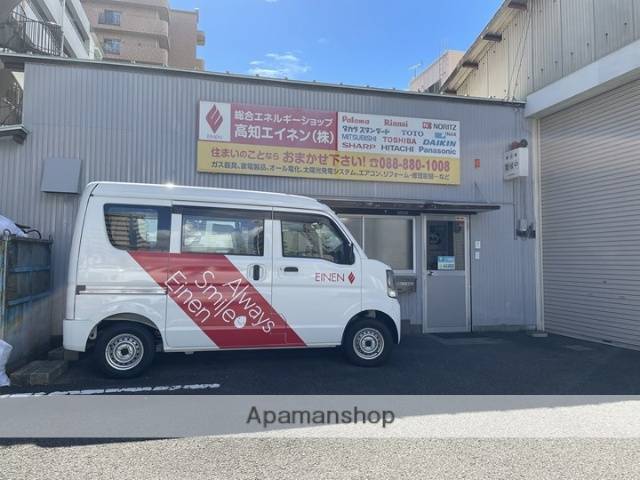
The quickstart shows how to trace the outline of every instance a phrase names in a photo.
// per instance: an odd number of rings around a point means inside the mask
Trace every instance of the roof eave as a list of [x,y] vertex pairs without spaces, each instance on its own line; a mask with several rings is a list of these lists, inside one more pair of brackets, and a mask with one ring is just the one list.
[[135,63],[118,62],[101,60],[78,59],[74,58],[16,54],[12,53],[0,53],[0,58],[6,63],[25,63],[30,62],[74,64],[79,65],[89,65],[99,68],[109,68],[193,76],[225,80],[240,80],[250,82],[263,83],[324,89],[336,89],[364,93],[375,93],[383,95],[391,95],[406,96],[418,98],[429,98],[437,100],[463,101],[481,103],[489,103],[507,105],[523,106],[524,102],[508,101],[501,99],[491,99],[480,97],[463,97],[452,95],[433,93],[425,93],[394,89],[320,82],[263,77],[241,74],[201,71]]
[[517,10],[509,6],[513,0],[504,0],[501,6],[460,60],[455,68],[443,84],[441,90],[443,91],[457,91],[459,87],[473,70],[461,66],[465,62],[476,62],[490,47],[494,43],[483,38],[487,34],[498,32],[502,33],[505,27],[513,18],[516,14]]

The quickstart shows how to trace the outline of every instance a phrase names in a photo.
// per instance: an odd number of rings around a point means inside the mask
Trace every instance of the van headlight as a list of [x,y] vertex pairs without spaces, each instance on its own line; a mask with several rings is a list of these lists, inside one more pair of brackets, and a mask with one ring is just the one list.
[[395,279],[394,272],[391,270],[386,270],[387,288],[387,292],[389,297],[393,298],[397,298],[397,292],[395,283]]

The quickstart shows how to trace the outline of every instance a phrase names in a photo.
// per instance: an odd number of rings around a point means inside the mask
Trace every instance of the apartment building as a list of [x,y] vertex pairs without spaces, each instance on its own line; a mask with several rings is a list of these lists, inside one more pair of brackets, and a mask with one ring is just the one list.
[[105,59],[112,61],[132,62],[200,70],[204,67],[202,60],[196,57],[196,48],[205,44],[205,34],[197,29],[199,16],[198,11],[171,10],[167,0],[81,0],[92,27],[102,47]]
[[[79,0],[0,0],[0,52],[85,59],[101,58],[101,51],[91,30],[89,21]],[[0,137],[11,136],[20,143],[24,138],[27,131],[22,127],[11,129],[10,125],[21,125],[24,94],[24,72],[21,66],[0,64]]]
[[91,33],[90,24],[80,0],[1,0],[0,5],[0,50],[19,53],[42,55],[64,56],[74,58],[87,59],[100,58],[100,50]]

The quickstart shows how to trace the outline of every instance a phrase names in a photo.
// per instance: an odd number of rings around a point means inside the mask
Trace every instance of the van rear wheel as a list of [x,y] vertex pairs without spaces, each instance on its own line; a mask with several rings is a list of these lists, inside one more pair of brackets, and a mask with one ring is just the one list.
[[380,365],[386,362],[390,356],[393,345],[393,338],[388,328],[380,321],[373,319],[363,319],[350,326],[345,335],[342,347],[347,359],[352,363],[360,366],[371,367]]
[[146,327],[133,323],[120,323],[109,327],[99,333],[96,342],[94,352],[94,359],[99,369],[108,376],[114,378],[131,378],[139,375],[152,363],[155,352],[155,342],[152,334]]

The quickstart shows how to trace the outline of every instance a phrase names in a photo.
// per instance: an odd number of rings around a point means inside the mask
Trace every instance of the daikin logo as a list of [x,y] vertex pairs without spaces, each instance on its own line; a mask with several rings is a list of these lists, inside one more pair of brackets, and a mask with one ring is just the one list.
[[213,132],[213,133],[217,133],[218,129],[219,129],[223,122],[223,117],[221,113],[218,109],[215,103],[209,112],[206,117],[207,122]]

